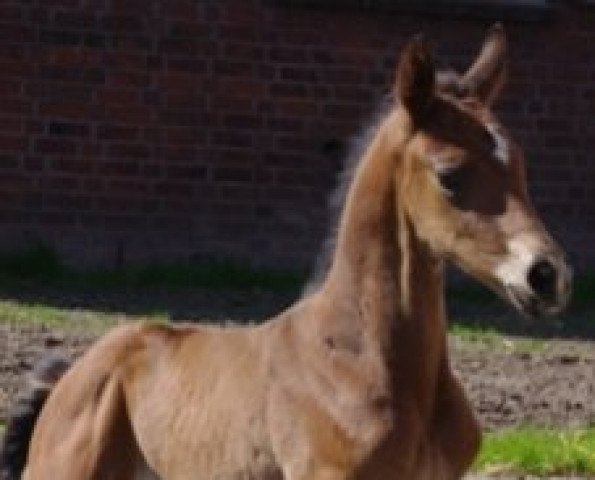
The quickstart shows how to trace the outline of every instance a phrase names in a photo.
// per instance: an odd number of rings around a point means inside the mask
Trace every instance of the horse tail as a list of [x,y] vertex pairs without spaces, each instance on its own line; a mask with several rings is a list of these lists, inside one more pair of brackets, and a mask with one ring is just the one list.
[[17,398],[14,406],[9,413],[4,437],[0,446],[0,480],[19,480],[25,467],[30,442],[36,421],[41,412],[43,406],[53,387],[69,367],[69,362],[59,356],[47,356],[36,365],[28,379],[27,386]]

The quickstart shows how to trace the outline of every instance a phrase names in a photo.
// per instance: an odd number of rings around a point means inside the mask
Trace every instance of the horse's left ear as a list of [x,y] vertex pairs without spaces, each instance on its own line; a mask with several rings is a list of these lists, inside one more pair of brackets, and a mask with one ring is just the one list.
[[407,44],[402,52],[397,68],[396,81],[396,93],[399,98],[409,113],[416,128],[427,118],[432,106],[435,78],[435,68],[425,40],[422,35],[417,35]]
[[481,51],[473,64],[463,76],[461,81],[468,91],[490,106],[497,97],[505,83],[507,70],[507,64],[506,60],[507,48],[506,34],[502,25],[499,22],[491,27]]

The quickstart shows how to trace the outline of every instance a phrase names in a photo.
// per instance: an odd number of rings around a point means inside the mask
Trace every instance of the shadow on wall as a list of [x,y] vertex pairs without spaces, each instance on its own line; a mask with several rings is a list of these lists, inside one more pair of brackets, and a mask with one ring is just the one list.
[[299,295],[306,276],[304,272],[257,269],[231,262],[221,262],[197,265],[188,263],[126,267],[118,269],[78,269],[65,265],[53,249],[41,244],[9,255],[0,255],[0,299],[47,305],[70,309],[82,309],[103,312],[115,312],[133,315],[150,315],[156,313],[163,313],[173,320],[212,320],[257,321],[273,315],[292,302]]
[[[280,271],[257,269],[231,262],[204,264],[173,264],[115,269],[79,270],[65,265],[53,250],[42,244],[8,255],[0,255],[0,301],[14,301],[29,304],[37,304],[71,310],[84,310],[140,316],[160,314],[175,321],[258,322],[271,317],[283,310],[300,296],[308,277],[304,271]],[[585,273],[577,280],[572,304],[564,315],[554,320],[530,320],[522,317],[491,292],[456,272],[451,278],[447,293],[447,303],[451,322],[475,328],[491,328],[506,334],[535,337],[575,337],[595,339],[595,320],[592,314],[595,303],[592,293],[595,289],[595,273]]]

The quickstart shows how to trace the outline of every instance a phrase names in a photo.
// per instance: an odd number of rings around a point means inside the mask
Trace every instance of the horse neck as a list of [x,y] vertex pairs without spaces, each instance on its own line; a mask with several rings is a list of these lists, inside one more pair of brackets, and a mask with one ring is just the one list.
[[328,309],[335,310],[335,314],[325,315],[342,323],[350,322],[359,324],[359,329],[386,354],[399,357],[394,361],[403,363],[406,359],[401,357],[423,357],[432,365],[434,357],[440,355],[444,336],[443,317],[443,287],[441,262],[435,259],[415,236],[414,231],[403,211],[397,203],[399,185],[403,172],[402,150],[408,135],[407,121],[398,110],[390,114],[379,127],[375,137],[361,160],[350,188],[339,227],[337,246],[330,271],[321,292]]

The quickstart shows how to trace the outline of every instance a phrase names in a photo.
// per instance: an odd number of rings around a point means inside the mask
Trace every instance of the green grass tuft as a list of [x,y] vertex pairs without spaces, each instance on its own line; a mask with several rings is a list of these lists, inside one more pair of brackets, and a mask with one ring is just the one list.
[[560,431],[551,429],[530,427],[489,433],[485,434],[481,451],[474,465],[474,469],[483,473],[519,473],[542,476],[551,475],[590,475],[595,474],[595,428],[572,431]]
[[102,333],[111,327],[124,322],[138,320],[160,323],[169,321],[167,314],[156,312],[138,317],[115,313],[111,314],[89,310],[62,308],[33,303],[25,303],[9,300],[1,300],[0,305],[0,324],[22,327],[41,327],[71,331],[78,331],[93,334]]
[[475,343],[482,343],[488,345],[495,345],[504,341],[503,335],[494,328],[475,325],[469,325],[457,323],[452,323],[449,328],[449,333],[454,336],[466,342]]

